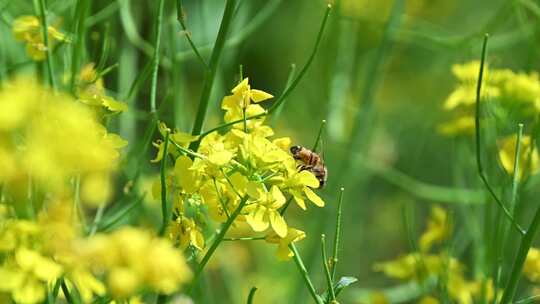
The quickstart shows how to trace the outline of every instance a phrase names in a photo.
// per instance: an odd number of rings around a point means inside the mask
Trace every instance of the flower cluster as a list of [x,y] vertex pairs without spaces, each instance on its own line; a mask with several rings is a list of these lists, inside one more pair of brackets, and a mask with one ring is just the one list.
[[[445,280],[449,297],[457,303],[464,304],[470,304],[482,294],[482,283],[487,287],[486,296],[490,302],[494,296],[493,285],[491,281],[484,282],[478,281],[471,281],[466,278],[465,269],[458,259],[449,255],[444,249],[434,252],[435,245],[441,245],[451,234],[451,226],[446,211],[439,207],[433,207],[426,231],[422,234],[419,240],[419,251],[410,253],[394,260],[376,264],[374,269],[383,273],[389,277],[401,280],[411,281],[415,281],[422,284],[431,281]],[[420,301],[422,303],[439,303],[435,299],[429,295],[425,295]]]
[[[44,36],[43,34],[41,22],[39,18],[34,16],[20,16],[13,22],[12,29],[13,34],[16,40],[26,42],[26,52],[34,61],[41,61],[45,59],[47,50],[43,40]],[[67,41],[66,36],[52,26],[48,26],[47,32],[48,36],[49,48],[52,48],[58,42],[62,42]]]
[[120,149],[128,143],[116,134],[108,132],[97,120],[93,112],[86,107],[75,102],[71,96],[46,90],[31,79],[19,79],[5,84],[0,92],[0,107],[3,109],[0,114],[0,163],[3,168],[0,173],[0,181],[4,186],[4,193],[14,202],[25,196],[30,182],[60,197],[69,195],[71,187],[69,183],[75,176],[81,179],[81,193],[84,202],[92,206],[97,206],[107,202],[111,194],[110,176],[117,165]]
[[[484,72],[481,103],[490,107],[490,112],[497,120],[498,133],[507,135],[498,141],[500,163],[508,174],[513,175],[517,139],[516,132],[519,123],[533,122],[540,113],[540,79],[538,73],[517,73],[507,69],[492,69],[485,67]],[[444,109],[450,112],[454,118],[450,121],[439,125],[439,133],[452,136],[472,134],[475,127],[475,119],[476,87],[480,65],[480,61],[473,61],[468,63],[452,66],[452,72],[459,81],[459,85],[455,89],[447,98],[444,104]],[[520,178],[526,177],[537,172],[539,168],[539,155],[530,135],[524,134],[521,139],[518,176]]]
[[4,83],[0,92],[0,164],[0,264],[0,298],[12,299],[16,303],[42,303],[53,286],[59,283],[82,303],[91,303],[98,297],[108,296],[114,299],[136,301],[136,295],[145,290],[167,294],[175,292],[192,276],[182,255],[167,238],[156,238],[146,231],[133,228],[123,228],[110,234],[84,235],[91,229],[83,229],[84,209],[77,203],[82,202],[88,207],[102,206],[110,200],[113,187],[111,180],[118,163],[121,148],[128,143],[117,135],[109,132],[100,122],[99,114],[91,108],[79,102],[71,96],[43,88],[33,80],[24,78]]
[[[171,155],[175,160],[174,169],[169,171],[166,184],[174,204],[174,217],[168,228],[167,233],[182,249],[191,246],[197,249],[204,249],[203,227],[208,224],[205,215],[217,223],[223,223],[231,219],[235,226],[245,223],[256,233],[262,233],[267,242],[279,245],[277,254],[280,259],[290,258],[294,254],[287,249],[289,244],[305,238],[305,232],[289,227],[283,213],[293,199],[300,208],[306,209],[306,199],[320,207],[324,206],[324,201],[311,189],[319,187],[319,182],[311,172],[298,170],[296,162],[288,150],[292,140],[286,137],[271,139],[274,134],[273,129],[265,124],[264,109],[259,103],[271,98],[271,94],[251,88],[246,77],[233,89],[232,94],[223,98],[222,107],[225,111],[225,122],[242,121],[232,125],[231,129],[223,134],[213,132],[202,138],[177,131],[171,131],[163,124],[159,127],[163,137],[169,132],[170,143],[166,152],[164,142],[159,141],[154,144],[159,150],[154,162],[160,161],[166,155]],[[196,152],[186,149],[190,143],[199,140],[200,144]],[[159,196],[161,192],[157,183],[155,195]]]
[[[515,125],[501,125],[514,133],[518,122],[525,122],[540,113],[540,82],[539,75],[534,72],[528,74],[521,72],[517,73],[508,69],[492,69],[485,66],[482,89],[482,102],[487,102],[494,110],[492,111],[501,122],[515,122]],[[474,109],[476,98],[476,89],[480,65],[480,61],[473,61],[463,64],[453,65],[452,71],[459,83],[452,93],[447,97],[444,103],[444,109],[449,112],[453,118],[448,122],[444,123],[439,126],[440,133],[453,136],[464,134],[471,134],[474,129]]]
[[88,267],[95,273],[105,276],[107,287],[114,299],[127,299],[139,293],[145,288],[165,294],[170,294],[178,290],[190,277],[191,273],[180,251],[176,250],[168,240],[154,237],[148,232],[134,228],[122,228],[110,234],[99,234],[84,240],[76,247],[79,252],[79,263],[84,262],[88,263]]

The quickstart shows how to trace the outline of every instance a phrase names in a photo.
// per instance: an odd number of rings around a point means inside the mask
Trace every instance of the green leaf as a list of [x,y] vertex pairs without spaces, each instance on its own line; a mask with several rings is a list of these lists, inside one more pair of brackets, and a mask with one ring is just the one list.
[[337,283],[336,283],[334,288],[336,295],[336,296],[345,288],[354,283],[358,281],[359,280],[355,277],[348,276],[344,277],[341,277]]

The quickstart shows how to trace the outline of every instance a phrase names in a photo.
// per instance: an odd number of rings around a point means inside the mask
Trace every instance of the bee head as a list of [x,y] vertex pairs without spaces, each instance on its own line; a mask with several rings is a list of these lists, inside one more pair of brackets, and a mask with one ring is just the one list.
[[302,147],[297,145],[296,146],[292,146],[290,149],[290,151],[294,157],[295,156],[302,150]]

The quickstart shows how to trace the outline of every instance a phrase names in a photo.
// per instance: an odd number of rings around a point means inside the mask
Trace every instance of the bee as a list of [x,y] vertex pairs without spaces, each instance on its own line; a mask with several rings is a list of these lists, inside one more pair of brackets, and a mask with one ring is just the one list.
[[290,151],[294,159],[298,160],[303,164],[299,166],[300,171],[305,170],[312,172],[319,181],[319,188],[323,188],[327,180],[328,171],[321,156],[314,152],[302,146],[291,146]]

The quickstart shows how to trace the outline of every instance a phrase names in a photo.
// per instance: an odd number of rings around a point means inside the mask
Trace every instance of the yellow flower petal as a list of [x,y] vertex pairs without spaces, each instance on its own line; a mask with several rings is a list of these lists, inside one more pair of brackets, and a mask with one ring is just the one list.
[[306,186],[313,188],[318,188],[320,184],[320,183],[312,172],[305,170],[299,172],[297,177],[300,183]]
[[37,303],[41,302],[45,299],[46,293],[45,284],[41,283],[34,279],[28,279],[21,287],[13,291],[13,300],[17,303]]
[[316,206],[320,207],[324,207],[325,204],[323,200],[309,188],[308,187],[304,187],[304,192],[309,200],[313,202]]
[[269,225],[268,221],[266,218],[266,208],[258,206],[258,207],[253,210],[253,211],[246,215],[246,219],[247,223],[251,226],[253,230],[259,232],[259,231],[263,231],[267,229]]
[[274,96],[270,94],[260,90],[252,89],[250,92],[252,100],[256,103],[261,102],[268,99],[273,98]]
[[272,210],[274,211],[269,211],[270,225],[271,223],[272,228],[276,233],[279,237],[284,238],[287,236],[287,225],[284,219],[279,213],[277,210]]
[[306,207],[304,199],[299,195],[293,194],[294,199],[297,204],[301,209],[306,210]]
[[235,94],[241,92],[248,90],[249,90],[249,79],[246,77],[237,85],[230,91]]

